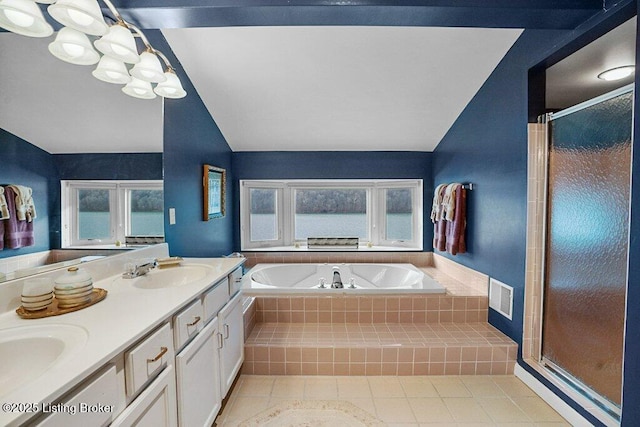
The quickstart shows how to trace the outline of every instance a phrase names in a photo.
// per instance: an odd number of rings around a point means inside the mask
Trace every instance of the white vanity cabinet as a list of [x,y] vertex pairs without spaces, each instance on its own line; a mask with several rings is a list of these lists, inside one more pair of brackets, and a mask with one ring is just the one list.
[[223,308],[218,314],[218,319],[221,337],[220,341],[221,347],[219,352],[220,356],[220,380],[222,395],[226,396],[236,376],[240,369],[244,359],[244,329],[243,324],[242,301],[241,293],[237,293]]
[[218,335],[218,319],[213,319],[176,357],[176,370],[179,425],[187,427],[194,426],[211,426],[221,407],[222,397],[220,391],[219,369],[217,341]]
[[[234,261],[225,259],[219,262],[227,273],[232,265],[235,270],[223,275],[212,276],[208,286],[204,282],[185,296],[173,288],[166,292],[156,292],[122,289],[114,293],[115,297],[94,308],[96,319],[116,313],[120,306],[110,304],[111,300],[118,304],[141,310],[123,320],[115,318],[111,324],[88,317],[82,321],[90,325],[89,332],[92,358],[96,360],[86,372],[93,372],[38,413],[30,419],[20,420],[24,425],[44,427],[127,426],[150,427],[196,427],[213,425],[222,403],[243,361],[243,320],[238,278],[242,271]],[[135,337],[125,332],[120,337],[117,325],[122,325],[121,329],[137,331]],[[94,331],[100,331],[110,339],[101,342]],[[142,307],[146,302],[155,308],[152,315]],[[135,327],[125,323],[132,318],[136,319]],[[108,362],[96,362],[101,355]],[[178,301],[174,301],[174,294],[178,296]]]
[[177,411],[173,340],[170,323],[166,323],[155,331],[128,350],[124,353],[125,363],[126,395],[129,399],[133,399],[126,408],[113,423],[112,426],[126,426],[172,427],[177,425]]
[[176,386],[174,369],[174,365],[168,365],[155,380],[150,383],[142,392],[116,419],[111,425],[113,427],[127,427],[131,426],[142,427],[177,427],[177,421]]
[[116,364],[110,363],[59,402],[55,404],[42,404],[43,413],[51,413],[34,424],[39,427],[66,427],[107,426],[124,405],[124,397],[122,391],[122,385]]
[[[174,334],[177,351],[176,360],[176,376],[179,426],[187,427],[212,425],[221,407],[222,400],[226,395],[243,362],[244,332],[241,298],[240,293],[236,293],[234,298],[229,301],[231,291],[235,293],[237,288],[231,287],[230,276],[216,282],[198,298],[174,317]],[[193,332],[189,334],[184,323],[192,324]],[[196,320],[200,326],[205,325],[202,330],[196,331]],[[186,343],[185,347],[179,350]]]

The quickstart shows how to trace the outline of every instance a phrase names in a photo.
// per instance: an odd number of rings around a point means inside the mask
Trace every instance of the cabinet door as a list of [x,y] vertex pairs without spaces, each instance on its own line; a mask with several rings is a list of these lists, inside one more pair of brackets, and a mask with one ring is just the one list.
[[226,395],[242,365],[244,356],[244,335],[242,305],[242,296],[239,292],[219,313],[218,317],[220,332],[223,338],[220,354],[221,389],[223,398]]
[[51,405],[42,404],[43,412],[51,412],[57,409],[62,412],[56,412],[36,423],[37,427],[64,427],[105,426],[110,423],[118,404],[120,394],[124,398],[123,390],[119,390],[115,365],[109,364],[106,368],[60,403]]
[[193,341],[182,350],[176,357],[177,394],[178,398],[178,417],[179,425],[184,427],[201,426],[212,426],[215,418],[221,407],[219,370],[217,342],[218,336],[218,321],[215,317],[196,337]]
[[111,425],[113,427],[127,427],[131,426],[142,427],[173,427],[177,426],[177,422],[175,369],[172,364],[166,367],[163,371],[120,415]]

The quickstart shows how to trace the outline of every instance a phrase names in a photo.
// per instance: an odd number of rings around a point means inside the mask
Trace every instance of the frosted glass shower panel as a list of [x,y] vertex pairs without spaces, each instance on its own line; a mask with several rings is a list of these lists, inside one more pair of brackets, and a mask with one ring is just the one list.
[[547,225],[542,353],[544,358],[570,379],[619,407],[621,399],[623,336],[627,274],[627,258],[629,211],[632,114],[632,92],[628,92],[552,120],[550,124]]

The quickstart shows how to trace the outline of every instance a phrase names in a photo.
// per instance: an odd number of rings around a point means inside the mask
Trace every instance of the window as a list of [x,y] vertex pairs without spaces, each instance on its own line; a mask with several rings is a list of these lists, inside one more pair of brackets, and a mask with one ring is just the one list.
[[304,245],[308,237],[359,237],[361,244],[370,243],[375,246],[403,247],[422,250],[422,180],[391,180],[369,181],[358,180],[324,181],[296,180],[292,181],[241,181],[241,237],[243,249]]
[[164,236],[163,193],[163,181],[62,181],[62,247],[97,244],[113,244],[117,241],[124,242],[126,236]]

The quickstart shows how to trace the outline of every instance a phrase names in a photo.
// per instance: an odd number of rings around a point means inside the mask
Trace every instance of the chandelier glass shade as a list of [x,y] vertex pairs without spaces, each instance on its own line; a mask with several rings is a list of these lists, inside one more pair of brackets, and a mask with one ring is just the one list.
[[159,83],[154,89],[155,93],[165,98],[179,99],[185,97],[186,93],[183,88],[178,77],[177,76],[174,71],[171,70],[164,73],[166,78],[164,82]]
[[158,56],[148,51],[144,51],[139,57],[140,61],[134,65],[130,72],[131,75],[141,80],[153,83],[159,83],[165,81],[166,79]]
[[[157,95],[167,98],[181,98],[187,95],[167,57],[152,46],[142,31],[134,25],[124,20],[110,0],[100,0],[110,12],[105,15],[97,0],[0,0],[0,28],[20,35],[32,37],[49,37],[54,33],[54,29],[47,21],[37,3],[49,4],[46,10],[51,17],[64,26],[58,32],[54,40],[47,46],[51,54],[66,62],[79,65],[88,65],[99,64],[92,72],[93,76],[104,82],[123,85],[122,90],[125,94],[142,99],[155,99]],[[145,47],[139,55],[137,37]],[[109,27],[105,21],[105,16],[115,23]]]
[[124,93],[130,96],[142,99],[151,99],[156,98],[156,95],[152,88],[151,83],[141,80],[135,77],[132,77],[130,82],[125,85],[122,89]]
[[103,54],[114,58],[126,63],[134,64],[140,61],[140,58],[138,54],[135,40],[131,31],[124,26],[119,24],[117,24],[110,27],[107,33],[102,37],[94,42],[95,47]]
[[52,26],[47,23],[39,7],[35,2],[28,0],[0,0],[0,27],[20,35],[32,37],[49,37],[54,31]]
[[109,56],[104,55],[100,60],[96,68],[92,73],[93,76],[102,81],[115,84],[125,84],[131,82],[131,77],[126,66],[123,62]]
[[87,36],[81,32],[71,28],[64,27],[58,33],[54,42],[50,43],[48,47],[49,51],[57,58],[70,63],[80,65],[92,65],[97,63],[100,59],[100,55],[96,52]]
[[72,28],[90,35],[99,36],[106,34],[108,27],[103,18],[99,5],[96,0],[59,0],[47,8],[48,13],[58,22],[68,27]]

